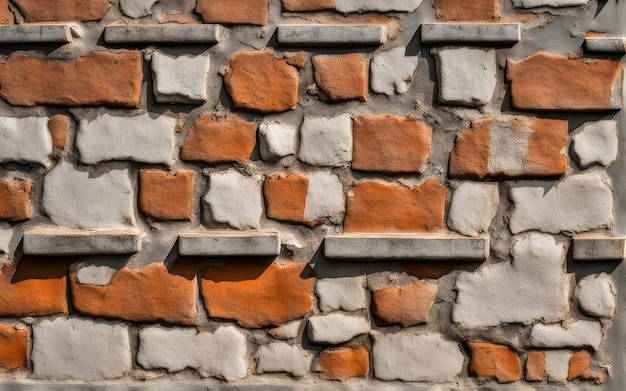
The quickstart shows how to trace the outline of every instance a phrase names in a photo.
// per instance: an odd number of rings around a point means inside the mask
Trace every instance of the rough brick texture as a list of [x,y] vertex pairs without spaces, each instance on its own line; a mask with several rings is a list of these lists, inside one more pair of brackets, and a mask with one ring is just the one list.
[[0,220],[3,220],[11,222],[18,222],[26,220],[30,218],[30,193],[32,185],[30,182],[21,181],[17,182],[9,182],[0,180]]
[[363,59],[360,54],[347,54],[338,56],[315,56],[312,60],[315,70],[314,74],[316,83],[322,98],[332,102],[337,102],[355,99],[363,101],[367,101],[367,84],[368,86],[366,63]]
[[364,377],[368,376],[370,370],[369,357],[369,351],[364,347],[359,347],[354,349],[347,349],[331,350],[325,351],[320,354],[320,365],[322,369],[323,376],[328,379],[343,381],[353,377]]
[[268,218],[296,223],[304,223],[304,218],[307,190],[309,181],[307,175],[297,174],[293,173],[288,175],[278,174],[266,177],[263,188],[266,210],[266,214]]
[[379,290],[372,293],[372,308],[376,324],[380,326],[388,326],[396,324],[400,324],[404,327],[409,327],[427,322],[438,288],[437,284],[429,283],[417,280],[411,286],[405,287],[392,287]]
[[36,0],[14,0],[13,2],[24,17],[27,22],[71,21],[96,21],[102,19],[111,8],[111,4],[106,0],[58,0],[47,2],[40,2]]
[[442,19],[448,21],[465,21],[469,22],[484,21],[493,21],[499,19],[499,4],[498,0],[479,0],[463,3],[453,0],[434,0],[433,4],[437,11],[437,16]]
[[498,345],[482,342],[468,342],[467,344],[471,354],[471,359],[469,365],[469,370],[471,374],[480,377],[495,377],[499,383],[507,383],[520,380],[520,361],[518,357],[512,350],[505,346]]
[[162,171],[150,170],[148,171],[141,171],[139,179],[139,193],[138,206],[142,213],[156,220],[191,220],[193,192],[194,188],[194,171],[179,171],[173,175],[169,175]]
[[243,24],[262,25],[266,24],[268,13],[268,8],[269,0],[246,0],[235,2],[228,0],[198,0],[195,11],[201,15],[203,22],[208,23],[233,24]]
[[60,149],[64,148],[67,137],[68,129],[70,121],[69,117],[62,115],[56,115],[51,117],[48,123],[48,127],[52,135],[54,147]]
[[23,329],[19,330],[9,326],[4,325],[0,325],[0,367],[3,367],[7,369],[14,369],[26,366],[27,364],[27,357],[29,333],[27,329]]

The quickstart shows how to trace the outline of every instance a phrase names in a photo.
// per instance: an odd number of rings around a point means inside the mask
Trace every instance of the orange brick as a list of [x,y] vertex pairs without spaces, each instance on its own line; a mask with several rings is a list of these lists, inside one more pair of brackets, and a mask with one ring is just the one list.
[[320,354],[320,365],[322,369],[323,377],[327,379],[343,381],[353,377],[364,377],[368,376],[370,370],[369,359],[369,351],[364,347],[360,347],[355,349],[351,349],[329,350],[325,351]]
[[138,203],[140,211],[147,216],[157,220],[191,220],[192,204],[194,185],[194,171],[180,171],[170,177],[166,172],[155,170],[148,171],[141,171],[139,178],[139,194]]
[[26,366],[27,362],[28,340],[29,334],[27,329],[20,330],[4,325],[0,325],[0,366],[9,369],[14,369]]
[[202,21],[206,23],[237,24],[265,25],[268,17],[268,8],[269,0],[198,0],[195,11],[201,15]]
[[8,2],[8,0],[0,0],[0,24],[9,25],[13,25],[15,22],[15,17],[14,13],[10,10]]
[[202,279],[201,290],[204,300],[204,304],[210,317],[233,320],[243,327],[257,328],[277,325],[301,318],[309,312],[312,304],[313,278],[303,278],[302,274],[308,263],[303,262],[283,265],[273,264],[269,266],[257,263],[243,264],[233,264],[216,267],[206,267]]
[[264,182],[263,190],[266,208],[266,214],[268,218],[296,223],[303,223],[307,190],[308,186],[308,178],[305,174],[288,174],[290,175],[279,174],[268,176]]
[[334,4],[334,0],[282,0],[282,4],[283,10],[290,11],[313,11],[326,10],[333,9]]
[[591,355],[586,351],[582,350],[574,353],[570,359],[568,376],[568,380],[573,380],[577,378],[580,378],[584,380],[593,380],[596,384],[600,384],[604,382],[605,378],[604,374],[590,371]]
[[315,56],[312,60],[314,68],[314,77],[320,93],[321,98],[332,102],[336,102],[356,99],[363,101],[367,101],[367,90],[368,86],[367,75],[367,68],[365,60],[357,53],[334,56]]
[[407,327],[427,323],[431,309],[438,290],[438,285],[435,283],[429,283],[417,280],[410,287],[392,287],[383,289],[373,292],[372,296],[373,312],[376,324],[379,326],[387,326],[398,324]]
[[528,381],[544,381],[546,377],[546,363],[545,356],[544,352],[538,351],[530,351],[528,355],[526,363],[526,372],[525,379]]
[[69,117],[62,115],[55,115],[50,118],[47,125],[53,139],[53,145],[55,148],[62,149],[64,148],[67,136],[69,125]]
[[24,17],[26,22],[66,21],[94,21],[101,20],[109,10],[112,5],[106,0],[50,0],[46,1],[32,0],[13,0],[13,2]]
[[475,0],[464,2],[460,2],[457,0],[433,0],[433,4],[437,11],[438,17],[447,21],[487,22],[499,19],[499,4],[498,0]]
[[480,377],[495,377],[499,383],[507,383],[520,380],[520,361],[518,357],[512,350],[505,346],[492,344],[483,342],[467,342],[471,357],[469,365],[469,370],[470,374]]
[[3,220],[11,222],[18,222],[30,219],[30,193],[32,185],[30,182],[21,181],[15,182],[11,182],[0,180],[0,220]]

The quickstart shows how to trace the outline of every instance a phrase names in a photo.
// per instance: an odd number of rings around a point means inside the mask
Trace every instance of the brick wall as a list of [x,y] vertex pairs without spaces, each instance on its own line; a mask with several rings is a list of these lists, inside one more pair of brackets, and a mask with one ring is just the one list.
[[622,2],[587,0],[308,0],[59,0],[55,1],[13,0],[0,3],[0,388],[74,387],[88,389],[111,386],[157,389],[183,384],[194,388],[418,388],[491,389],[505,383],[544,389],[555,387],[616,390],[626,388],[626,328],[624,248],[626,184],[621,154],[624,30],[626,8]]

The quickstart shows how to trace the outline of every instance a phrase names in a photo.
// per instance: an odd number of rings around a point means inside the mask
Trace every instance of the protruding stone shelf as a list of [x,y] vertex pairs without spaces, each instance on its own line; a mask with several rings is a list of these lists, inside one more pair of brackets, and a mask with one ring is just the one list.
[[324,241],[324,249],[325,257],[330,259],[347,260],[391,260],[414,261],[462,261],[473,262],[486,260],[489,254],[489,237],[470,237],[454,235],[402,234],[384,234],[380,233],[372,234],[358,233],[360,234],[350,234],[327,236]]
[[516,23],[507,24],[501,23],[478,24],[474,23],[422,23],[421,41],[425,44],[471,43],[500,44],[514,44],[520,41],[521,37],[520,25]]
[[280,233],[276,232],[242,231],[208,231],[204,232],[184,233],[179,235],[178,242],[179,255],[184,256],[201,256],[205,257],[224,256],[277,256],[280,252]]
[[22,24],[20,25],[4,25],[0,26],[0,44],[42,43],[67,43],[72,42],[72,33],[70,24]]
[[188,43],[189,44],[214,44],[220,42],[222,38],[222,29],[220,25],[212,24],[192,24],[188,25],[112,25],[105,27],[104,36],[105,42],[112,44],[147,43],[176,44]]
[[592,52],[613,53],[626,53],[626,37],[587,37],[585,40],[585,47],[588,51]]
[[620,261],[625,258],[626,238],[622,237],[586,236],[584,237],[574,237],[572,240],[572,256],[574,261]]
[[25,232],[23,239],[23,252],[27,255],[46,255],[51,256],[74,255],[127,255],[141,251],[141,238],[139,232],[128,230],[86,230],[62,228],[44,228]]
[[277,40],[280,45],[289,46],[332,46],[336,45],[357,46],[365,46],[380,45],[386,42],[387,38],[387,27],[383,25],[326,25],[307,24],[303,25],[281,25],[277,27]]

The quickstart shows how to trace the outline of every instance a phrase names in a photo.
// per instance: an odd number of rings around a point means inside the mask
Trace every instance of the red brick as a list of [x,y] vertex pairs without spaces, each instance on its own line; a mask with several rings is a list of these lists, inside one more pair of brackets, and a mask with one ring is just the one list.
[[268,266],[260,263],[238,264],[229,264],[218,267],[206,267],[202,279],[201,290],[205,305],[210,317],[223,319],[234,320],[243,327],[258,328],[277,325],[301,318],[309,312],[312,304],[313,278],[303,278],[302,273],[307,266],[306,262],[282,265],[272,264]]
[[203,22],[208,23],[231,24],[240,24],[265,25],[268,17],[268,8],[269,0],[198,0],[195,11],[201,15]]
[[365,346],[353,349],[328,350],[321,353],[319,361],[322,369],[324,379],[344,381],[353,377],[364,377],[368,376],[370,370],[369,359],[369,353]]
[[383,289],[373,292],[372,296],[373,312],[376,324],[379,326],[388,326],[398,324],[408,327],[428,322],[429,315],[438,290],[438,285],[435,283],[429,283],[417,280],[410,287],[392,287]]
[[528,381],[544,381],[546,377],[546,363],[545,356],[544,352],[538,351],[530,351],[528,355],[525,368],[526,371],[525,378]]
[[472,127],[467,129],[457,136],[455,147],[450,153],[449,168],[449,176],[456,178],[484,178],[488,176],[488,167],[490,147],[490,133],[493,120],[490,116],[472,123]]
[[11,222],[18,222],[30,219],[30,193],[32,185],[30,182],[21,181],[11,182],[0,180],[0,220],[3,220]]
[[0,24],[9,25],[13,25],[15,22],[15,17],[14,13],[10,10],[8,2],[8,0],[0,0]]
[[567,57],[550,54],[542,52],[531,56],[518,63],[508,60],[507,64],[507,78],[511,83],[511,93],[513,106],[518,109],[543,110],[608,110],[621,108],[621,77],[622,68],[619,61],[608,60],[592,61],[581,58],[571,59]]
[[433,4],[437,11],[437,16],[442,19],[447,21],[488,22],[499,19],[499,4],[498,0],[475,0],[463,2],[456,0],[433,0]]
[[266,214],[268,218],[295,223],[303,223],[307,189],[308,187],[308,178],[305,174],[288,174],[290,175],[278,174],[269,176],[265,179],[263,188],[266,210]]
[[393,174],[418,172],[421,167],[427,160],[430,152],[432,136],[432,128],[426,124],[409,117],[395,117],[387,115],[370,117],[354,117],[353,122],[353,155],[352,166],[353,170],[374,171]]
[[151,264],[141,269],[133,271],[126,267],[119,270],[107,285],[101,286],[82,284],[78,281],[76,264],[70,268],[70,274],[71,294],[73,307],[77,312],[91,317],[102,318],[120,319],[137,322],[161,322],[173,324],[194,325],[196,313],[196,278],[174,274],[170,273],[164,264]]
[[69,126],[69,117],[62,115],[53,115],[48,122],[47,126],[52,135],[53,143],[54,148],[63,149],[65,145],[66,140]]
[[333,9],[334,4],[334,0],[282,0],[282,4],[283,10],[290,11],[313,11],[326,10]]
[[27,362],[28,340],[29,334],[27,329],[20,330],[4,325],[0,325],[0,366],[9,369],[14,369],[26,366]]
[[264,113],[281,112],[292,108],[297,104],[298,92],[298,70],[284,59],[278,59],[270,49],[262,51],[238,53],[230,58],[227,65],[227,73],[224,79],[226,88],[232,99],[234,108]]
[[315,56],[312,60],[315,71],[314,72],[315,81],[318,87],[321,99],[334,102],[346,101],[355,99],[363,101],[367,101],[367,90],[368,86],[367,75],[367,65],[364,59],[357,53],[334,56]]
[[360,183],[354,186],[348,196],[346,214],[344,222],[344,231],[349,232],[426,232],[438,231],[442,228],[446,196],[446,190],[437,179],[431,178],[412,189],[372,181]]
[[254,123],[248,122],[233,114],[229,114],[224,117],[219,117],[215,115],[205,115],[194,122],[186,139],[181,148],[181,159],[192,161],[201,161],[211,164],[233,162],[244,164],[248,162],[256,143],[256,127]]
[[114,53],[101,51],[89,53],[69,63],[29,57],[19,53],[13,54],[4,62],[0,63],[0,96],[12,105],[25,106],[45,105],[80,106],[105,106],[129,108],[138,108],[143,78],[141,53],[137,51]]
[[13,0],[13,2],[24,17],[26,22],[66,21],[94,21],[101,20],[107,13],[112,5],[106,0],[49,0],[45,1],[35,0]]
[[579,378],[583,380],[593,380],[596,384],[600,384],[604,382],[605,378],[604,374],[593,372],[590,371],[591,355],[586,351],[582,350],[574,353],[570,359],[569,365],[568,378],[569,381]]
[[495,377],[499,383],[507,383],[520,380],[520,361],[517,355],[509,348],[505,346],[492,344],[483,342],[467,342],[471,357],[469,365],[469,371],[471,375],[482,377]]
[[168,175],[165,171],[151,170],[148,171],[141,171],[139,178],[139,190],[138,205],[140,210],[143,214],[156,220],[191,220],[192,204],[194,185],[194,171],[180,171],[173,175]]

